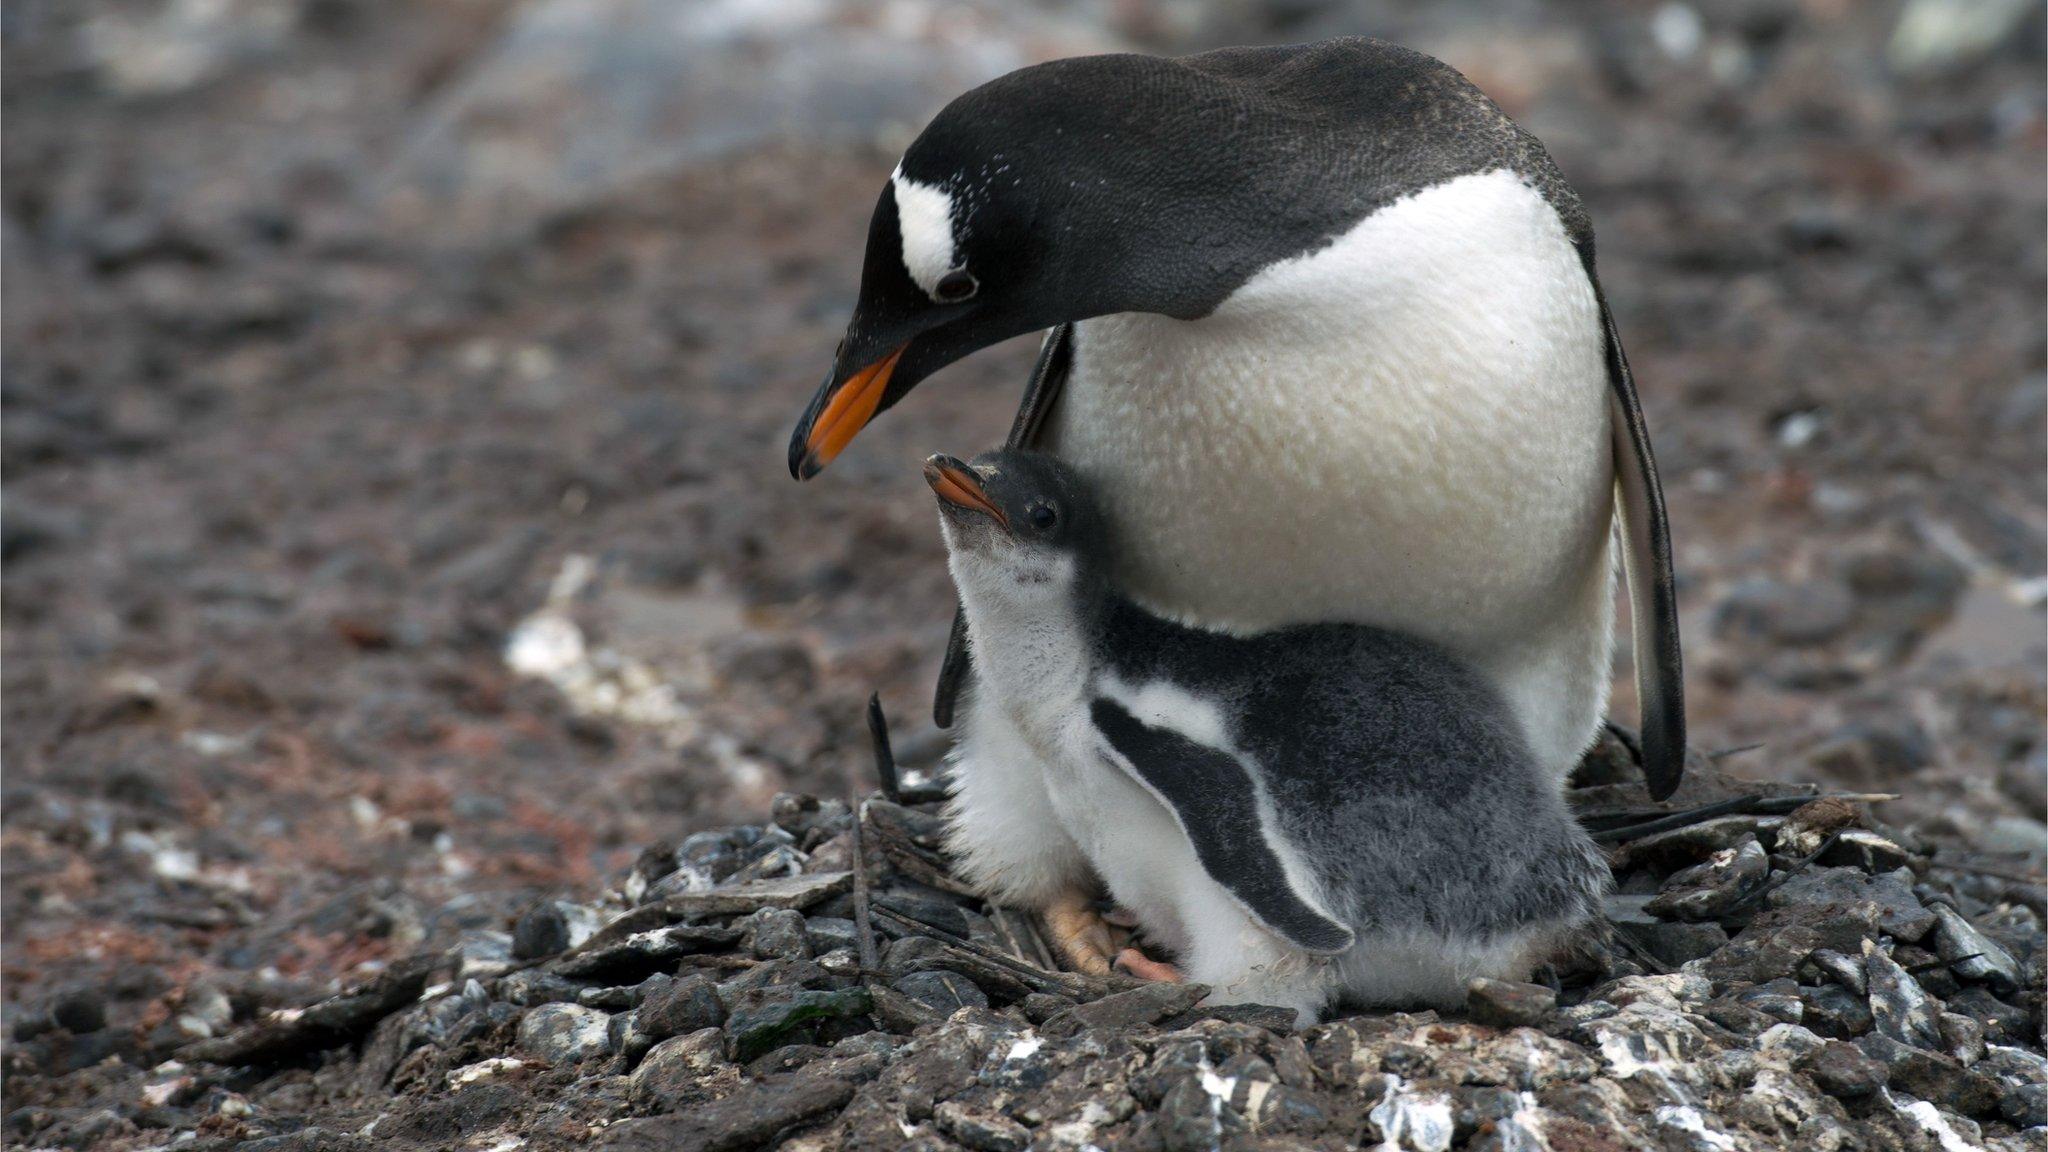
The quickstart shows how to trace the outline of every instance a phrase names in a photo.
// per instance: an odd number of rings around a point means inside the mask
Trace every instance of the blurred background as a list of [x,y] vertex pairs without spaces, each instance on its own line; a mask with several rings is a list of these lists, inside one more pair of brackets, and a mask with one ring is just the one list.
[[[2044,833],[2044,29],[2037,0],[1584,0],[1568,4],[1311,0],[1081,0],[1052,4],[825,0],[12,0],[0,13],[4,401],[4,902],[7,1011],[82,979],[108,991],[116,1019],[170,1045],[192,987],[285,1003],[345,973],[506,920],[540,893],[593,885],[652,842],[761,809],[778,789],[840,794],[869,764],[860,704],[879,689],[908,759],[929,761],[943,744],[925,717],[953,605],[918,459],[994,443],[1006,428],[1035,346],[1022,340],[944,371],[808,486],[788,479],[783,448],[852,307],[867,217],[901,147],[949,96],[1009,69],[1058,55],[1376,34],[1455,64],[1547,143],[1594,213],[1603,275],[1647,402],[1676,533],[1695,742],[1737,772],[1902,794],[1879,818],[2015,867],[2038,867]],[[1617,663],[1616,717],[1634,716],[1625,663]]]

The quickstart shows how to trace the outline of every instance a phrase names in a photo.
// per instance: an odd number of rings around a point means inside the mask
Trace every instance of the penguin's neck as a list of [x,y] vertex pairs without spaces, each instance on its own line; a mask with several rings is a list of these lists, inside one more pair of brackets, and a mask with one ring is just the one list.
[[985,678],[1027,736],[1041,740],[1054,740],[1062,726],[1080,710],[1098,670],[1098,644],[1105,594],[1100,578],[1087,571],[1072,557],[1055,557],[1025,565],[998,563],[985,556],[954,550],[949,563],[961,598],[978,675]]

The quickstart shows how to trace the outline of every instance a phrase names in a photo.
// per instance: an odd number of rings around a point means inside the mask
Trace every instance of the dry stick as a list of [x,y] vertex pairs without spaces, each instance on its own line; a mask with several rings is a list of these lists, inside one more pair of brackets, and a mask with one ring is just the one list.
[[1044,970],[1031,963],[1014,958],[1002,952],[886,906],[876,906],[875,911],[879,916],[917,930],[957,949],[1017,974],[1023,981],[1044,990],[1051,988],[1072,996],[1078,988],[1086,989],[1084,995],[1093,994],[1095,982],[1086,977]]
[[1900,794],[1858,793],[1822,793],[1814,795],[1782,796],[1756,795],[1732,798],[1647,821],[1604,829],[1590,834],[1597,843],[1623,843],[1650,835],[1681,828],[1716,817],[1733,814],[1783,815],[1818,799],[1837,799],[1852,803],[1873,803],[1898,799]]
[[1767,744],[1762,741],[1750,744],[1733,746],[1706,753],[1707,758],[1713,762],[1765,748]]
[[1620,843],[1652,834],[1675,829],[1723,815],[1738,813],[1752,804],[1757,797],[1738,797],[1672,814],[1661,818],[1592,833],[1592,838],[1599,843]]
[[[853,904],[860,966],[865,971],[875,971],[879,966],[878,952],[871,920],[864,831],[865,805],[850,764],[847,770],[849,798],[853,811],[853,822],[851,831],[854,869]],[[893,786],[895,776],[893,760],[889,753],[886,723],[877,695],[871,695],[868,707],[868,720],[871,733],[874,737],[877,766],[885,791]]]
[[871,695],[866,708],[866,720],[872,741],[876,770],[882,792],[893,802],[901,803],[899,778],[890,740],[887,721],[877,693]]

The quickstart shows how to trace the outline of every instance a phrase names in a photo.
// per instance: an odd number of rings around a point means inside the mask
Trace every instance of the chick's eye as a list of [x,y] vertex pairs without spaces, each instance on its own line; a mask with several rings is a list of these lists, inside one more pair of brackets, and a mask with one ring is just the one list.
[[1058,520],[1057,512],[1051,507],[1044,505],[1038,505],[1031,508],[1028,512],[1028,517],[1032,525],[1039,530],[1048,530],[1057,524]]
[[978,290],[978,282],[972,274],[963,269],[955,269],[944,274],[935,285],[934,294],[942,302],[961,302],[974,296]]

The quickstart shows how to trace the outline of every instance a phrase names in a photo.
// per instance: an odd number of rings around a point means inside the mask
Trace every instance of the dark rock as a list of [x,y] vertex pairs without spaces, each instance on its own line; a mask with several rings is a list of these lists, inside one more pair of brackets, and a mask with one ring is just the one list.
[[432,974],[444,966],[445,958],[436,953],[399,960],[366,984],[293,1013],[280,1014],[229,1036],[199,1041],[180,1050],[180,1059],[230,1065],[251,1065],[272,1063],[346,1044],[368,1033],[383,1017],[417,1000]]
[[574,979],[616,982],[635,982],[657,972],[671,970],[682,957],[705,952],[724,951],[740,938],[739,930],[721,926],[684,924],[644,931],[564,957],[554,963],[553,968],[559,975]]
[[1791,978],[1780,978],[1735,994],[1737,1001],[1745,1006],[1766,1016],[1777,1022],[1802,1024],[1804,1009],[1799,987]]
[[1717,852],[1705,862],[1674,874],[1665,883],[1656,896],[1644,905],[1644,911],[1652,915],[1690,921],[1712,920],[1733,909],[1764,883],[1770,872],[1768,857],[1761,844],[1752,836],[1732,848]]
[[1193,983],[1153,983],[1076,1006],[1048,1019],[1041,1029],[1049,1037],[1060,1037],[1095,1029],[1119,1033],[1175,1016],[1195,1006],[1210,992],[1207,986]]
[[755,913],[752,919],[752,954],[761,959],[790,958],[808,959],[812,955],[806,933],[805,919],[801,913],[788,909],[768,908]]
[[687,1035],[703,1029],[718,1027],[726,1021],[727,1013],[716,986],[702,975],[691,975],[678,979],[655,977],[648,982],[652,986],[643,998],[637,1017],[639,1030],[656,1039]]
[[1160,1024],[1163,1029],[1174,1030],[1189,1027],[1202,1020],[1210,1020],[1244,1025],[1282,1034],[1295,1031],[1297,1016],[1294,1010],[1278,1006],[1254,1004],[1232,1004],[1228,1005],[1200,1006]]
[[1480,978],[1470,982],[1467,989],[1466,1010],[1471,1019],[1478,1023],[1507,1028],[1538,1025],[1557,1009],[1557,995],[1552,989],[1540,985]]
[[533,905],[516,922],[513,933],[512,956],[518,959],[538,959],[558,954],[570,947],[570,928],[566,917],[556,901],[544,900]]
[[1935,918],[1934,941],[1937,955],[1948,964],[1950,971],[1961,978],[1986,984],[1995,991],[2009,992],[2021,987],[2020,965],[2002,946],[1977,929],[1952,908],[1937,903],[1930,911]]
[[971,933],[970,921],[960,907],[946,900],[903,891],[892,891],[877,895],[874,900],[877,905],[908,917],[913,920],[956,936],[965,937]]
[[1164,1152],[1211,1152],[1220,1147],[1235,1147],[1239,1134],[1246,1131],[1245,1121],[1235,1110],[1221,1105],[1205,1088],[1199,1076],[1180,1079],[1164,1096],[1152,1119],[1154,1132]]
[[873,1000],[867,988],[858,987],[841,991],[819,991],[783,988],[757,990],[744,993],[732,1010],[726,1026],[728,1056],[742,1064],[788,1041],[796,1030],[812,1022],[867,1015],[873,1010]]
[[1852,957],[1831,949],[1817,949],[1807,958],[1817,971],[1860,997],[1867,995],[1866,971],[1860,957]]
[[2048,1083],[2031,1083],[2007,1089],[1999,1101],[1999,1115],[2016,1127],[2030,1129],[2048,1125]]
[[908,996],[889,987],[876,984],[869,987],[873,1004],[872,1015],[879,1026],[892,1033],[909,1034],[924,1026],[937,1023],[945,1018],[945,1014],[921,1001]]
[[927,970],[910,973],[896,979],[891,985],[893,989],[922,1003],[944,1016],[964,1007],[988,1008],[990,999],[974,983],[951,971]]
[[1642,915],[1626,919],[1609,919],[1615,930],[1662,964],[1675,969],[1693,960],[1711,955],[1729,942],[1728,931],[1712,921],[1695,923],[1666,920]]
[[1058,1014],[1075,1006],[1076,1001],[1067,997],[1049,993],[1033,992],[1028,995],[1020,1002],[1020,1006],[1029,1020],[1034,1024],[1042,1024]]
[[1819,1048],[1798,1060],[1795,1067],[1809,1075],[1820,1089],[1830,1095],[1844,1099],[1865,1097],[1884,1087],[1889,1080],[1889,1068],[1882,1062],[1872,1058],[1855,1045],[1837,1040],[1829,1040]]
[[812,1044],[791,1044],[774,1049],[748,1063],[743,1070],[749,1079],[758,1079],[807,1066],[815,1060],[828,1054],[827,1048]]
[[1820,1035],[1842,1039],[1853,1039],[1870,1031],[1874,1023],[1867,999],[1839,985],[1831,984],[1816,988],[1803,989],[1801,993],[1803,1008],[1802,1025]]
[[1869,993],[1868,998],[1876,1032],[1893,1040],[1920,1048],[1937,1049],[1941,1046],[1937,1017],[1942,1007],[1928,995],[1917,981],[1873,942],[1866,941],[1863,951]]
[[579,1002],[583,986],[543,969],[535,968],[511,973],[494,982],[498,998],[515,1005],[533,1007],[548,1003]]
[[1857,1046],[1868,1056],[1885,1066],[1889,1088],[1972,1117],[1994,1114],[2001,1094],[1997,1081],[1966,1068],[1950,1057],[1900,1043],[1885,1035],[1874,1033],[1856,1041]]
[[58,1026],[76,1035],[84,1035],[97,1032],[106,1027],[107,1021],[105,998],[97,989],[74,988],[62,991],[53,999],[49,1011],[49,1019]]
[[943,959],[948,953],[947,947],[940,940],[927,936],[907,936],[890,942],[883,958],[883,970],[892,975],[900,975],[923,969]]
[[1918,940],[1936,925],[1935,915],[1923,907],[1913,893],[1911,872],[1895,872],[1874,876],[1854,868],[1826,868],[1795,876],[1772,891],[1765,901],[1774,908],[1840,909],[1868,921],[1876,930],[1900,940]]
[[1953,995],[1961,990],[1962,984],[1946,963],[1930,950],[1911,943],[1897,942],[1891,950],[1892,959],[1901,967],[1913,975],[1927,994],[1937,999]]
[[822,955],[841,948],[858,948],[858,933],[855,921],[836,917],[810,916],[805,921],[805,933],[813,956]]
[[812,1069],[743,1085],[724,1098],[699,1105],[682,1114],[622,1122],[606,1129],[599,1148],[613,1152],[732,1152],[761,1146],[782,1130],[843,1108],[857,1089],[854,1080]]
[[519,1022],[517,1038],[520,1049],[551,1065],[568,1065],[612,1053],[611,1017],[607,1013],[575,1004],[553,1003],[534,1008]]
[[1966,987],[1946,1000],[1947,1009],[1973,1018],[1983,1027],[1986,1040],[1991,1043],[2010,1044],[2023,1041],[2028,1035],[2028,1015],[2025,1010],[2002,1001],[1987,989],[1980,987]]
[[977,1152],[1023,1152],[1031,1144],[1031,1132],[1022,1125],[992,1110],[972,1106],[959,1101],[948,1101],[937,1105],[934,1111],[934,1119],[941,1132],[962,1145]]

